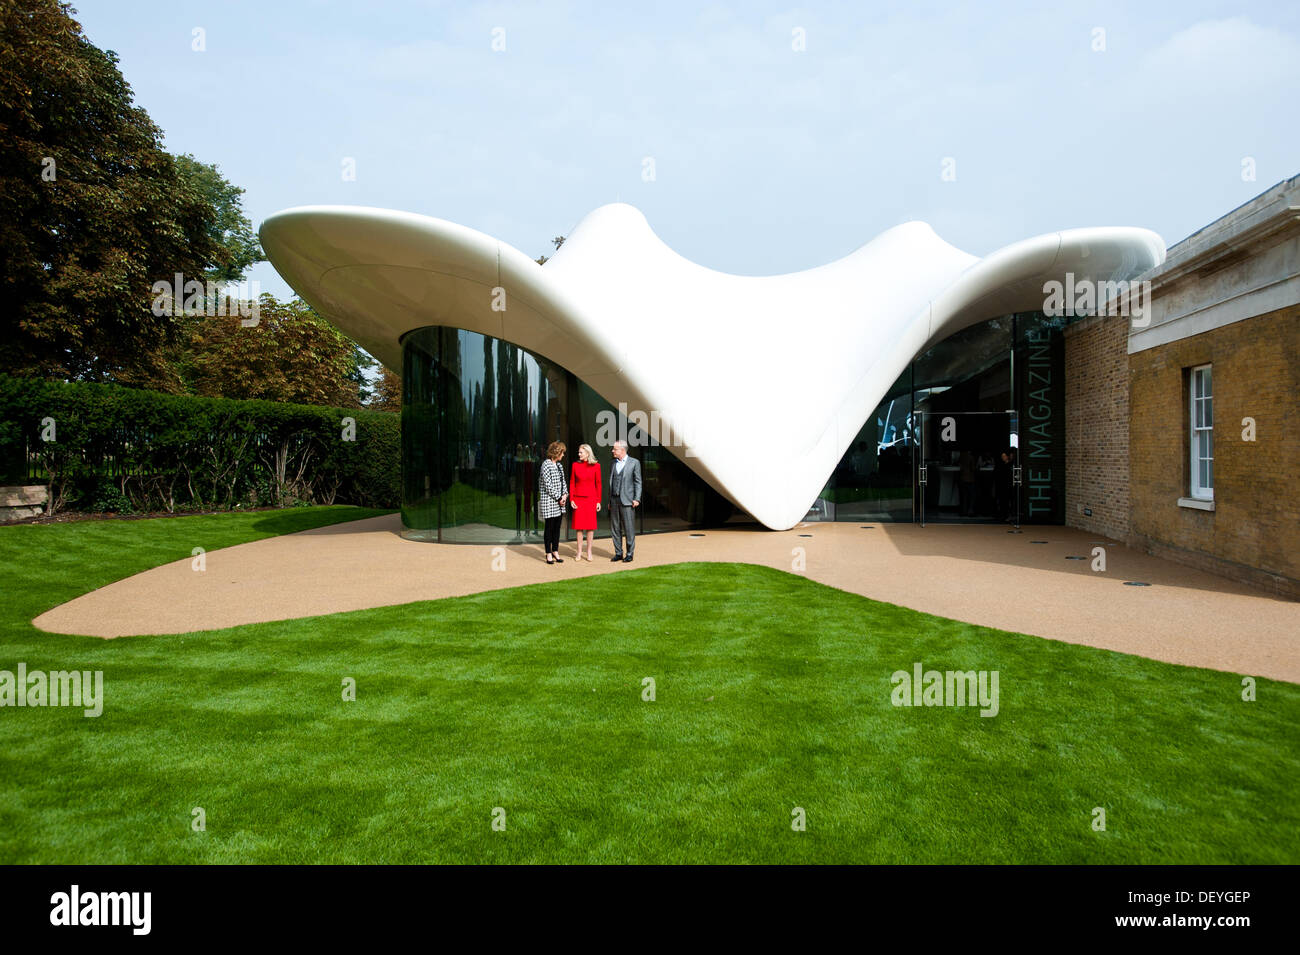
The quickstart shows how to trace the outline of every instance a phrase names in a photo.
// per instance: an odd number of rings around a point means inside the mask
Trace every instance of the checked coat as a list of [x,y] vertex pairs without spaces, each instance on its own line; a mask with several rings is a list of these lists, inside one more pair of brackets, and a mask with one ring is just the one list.
[[562,469],[556,462],[548,458],[543,462],[539,477],[539,516],[544,519],[563,516],[564,508],[559,501],[568,493]]

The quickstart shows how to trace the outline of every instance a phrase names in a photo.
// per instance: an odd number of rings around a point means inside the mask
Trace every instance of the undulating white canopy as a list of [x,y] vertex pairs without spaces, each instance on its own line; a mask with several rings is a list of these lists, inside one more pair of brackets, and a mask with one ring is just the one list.
[[510,341],[571,371],[608,401],[654,418],[653,435],[733,502],[769,528],[787,529],[802,519],[880,399],[918,351],[964,327],[998,315],[1044,308],[1044,283],[1073,274],[1073,283],[1129,280],[1164,260],[1165,243],[1150,230],[1122,227],[1074,229],[1026,239],[979,259],[948,244],[921,221],[895,226],[838,261],[802,272],[750,278],[716,272],[682,258],[659,239],[638,209],[615,203],[589,213],[545,266],[498,239],[461,225],[416,214],[362,207],[318,206],[290,209],[267,218],[260,230],[262,245],[278,272],[310,304],[392,370],[401,372],[401,335],[427,325],[454,326]]

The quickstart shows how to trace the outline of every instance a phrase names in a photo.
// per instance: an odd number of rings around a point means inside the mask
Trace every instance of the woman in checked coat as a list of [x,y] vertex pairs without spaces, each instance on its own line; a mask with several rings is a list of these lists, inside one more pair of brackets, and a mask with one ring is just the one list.
[[547,448],[547,460],[543,463],[539,477],[539,514],[544,520],[544,548],[548,565],[563,562],[558,553],[560,525],[568,498],[568,490],[560,463],[566,451],[564,442],[554,441]]

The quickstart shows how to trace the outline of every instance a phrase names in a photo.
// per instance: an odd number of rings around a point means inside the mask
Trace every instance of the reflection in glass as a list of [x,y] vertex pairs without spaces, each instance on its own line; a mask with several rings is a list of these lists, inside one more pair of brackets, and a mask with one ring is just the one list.
[[1007,410],[1012,407],[1011,356],[1014,320],[1007,315],[971,326],[934,345],[916,359],[914,399],[921,437],[918,462],[927,468],[927,483],[917,507],[923,507],[925,521],[988,522],[1006,520],[1011,514],[1010,471],[1002,471],[1012,439]]
[[[564,368],[508,342],[452,327],[425,327],[403,337],[403,537],[420,540],[500,543],[541,541],[542,524],[537,512],[539,468],[550,442],[560,440],[568,446],[562,465],[567,480],[580,443],[592,445],[607,483],[614,439],[622,437],[629,442],[629,453],[642,462],[645,498],[637,511],[638,533],[720,523],[733,517],[734,507],[664,448],[618,414],[617,410]],[[598,539],[608,537],[608,499],[598,514]],[[566,519],[565,540],[574,539]]]
[[846,521],[911,521],[913,505],[913,454],[916,436],[912,407],[911,371],[910,367],[894,384],[864,424],[831,478],[808,519],[830,519]]
[[[1027,522],[1062,523],[1064,515],[1064,488],[1063,319],[1049,318],[1039,312],[995,317],[957,332],[915,357],[856,436],[805,520],[880,521],[946,521],[991,522],[1020,519]],[[1025,483],[1018,490],[1012,483],[1012,468],[1021,464]],[[928,471],[923,492],[917,477],[922,466]]]
[[[541,524],[537,515],[537,473],[549,442],[563,440],[569,449],[562,465],[567,476],[580,443],[591,444],[608,480],[613,440],[622,436],[642,466],[645,498],[637,512],[638,534],[749,519],[674,456],[581,381],[561,367],[508,342],[453,328],[427,327],[403,338],[403,536],[426,540],[500,542],[541,541]],[[917,355],[857,433],[806,520],[991,522],[1016,518],[1028,523],[1064,522],[1064,319],[1023,313],[992,318],[958,332]],[[609,538],[607,501],[598,516],[598,539]],[[1023,486],[1011,485],[1012,467],[1022,465]],[[929,478],[922,494],[916,478],[921,465]],[[565,521],[565,540],[574,539]]]

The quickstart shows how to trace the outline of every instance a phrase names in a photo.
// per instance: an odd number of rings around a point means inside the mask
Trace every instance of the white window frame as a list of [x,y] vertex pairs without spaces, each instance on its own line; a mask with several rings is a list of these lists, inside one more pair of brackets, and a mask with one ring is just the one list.
[[[1190,469],[1189,490],[1191,499],[1195,501],[1214,501],[1213,450],[1213,387],[1212,364],[1203,364],[1189,369],[1189,394],[1188,421],[1190,452]],[[1200,463],[1208,461],[1209,485],[1202,485],[1200,481]],[[1205,392],[1197,391],[1203,378],[1197,373],[1206,372],[1204,378]],[[1198,401],[1203,406],[1204,414],[1198,417]],[[1204,420],[1209,424],[1198,424]]]

